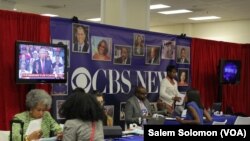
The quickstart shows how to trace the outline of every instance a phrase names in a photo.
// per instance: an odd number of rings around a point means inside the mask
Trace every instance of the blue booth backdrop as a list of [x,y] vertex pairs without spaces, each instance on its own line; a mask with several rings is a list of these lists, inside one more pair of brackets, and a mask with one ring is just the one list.
[[[87,93],[97,89],[105,94],[105,105],[112,105],[113,111],[109,111],[112,116],[113,114],[114,125],[123,125],[124,123],[120,115],[120,109],[126,100],[134,94],[134,88],[139,85],[141,85],[145,87],[149,93],[148,98],[151,102],[155,102],[159,98],[160,82],[166,75],[166,68],[168,64],[173,64],[180,70],[186,70],[188,73],[188,80],[189,86],[178,87],[180,92],[185,92],[189,87],[191,83],[190,68],[190,50],[191,38],[180,38],[179,36],[146,31],[126,28],[107,25],[80,21],[77,23],[73,23],[72,19],[55,18],[51,18],[51,42],[54,43],[62,42],[64,44],[68,45],[68,82],[65,84],[52,84],[52,89],[53,103],[52,107],[53,115],[59,122],[63,118],[58,115],[58,110],[60,106],[74,88],[78,87],[82,87]],[[87,37],[89,48],[85,53],[74,51],[73,46],[75,38],[74,31],[74,26],[80,25],[87,28]],[[97,49],[97,43],[102,39],[107,41],[109,46],[108,55],[111,57],[105,61],[96,60],[92,57]],[[145,46],[144,55],[136,55],[133,53],[134,37],[137,35],[143,35]],[[131,60],[129,64],[123,65],[115,62],[115,58],[119,57],[121,53],[120,50],[123,47],[128,48]],[[159,49],[160,62],[152,65],[148,63],[148,51],[151,47],[155,47]],[[174,42],[174,54],[173,59],[165,59],[162,53],[166,50],[162,47],[166,41]],[[180,53],[181,48],[185,47],[188,51],[189,63],[183,64],[177,63],[177,59]]]

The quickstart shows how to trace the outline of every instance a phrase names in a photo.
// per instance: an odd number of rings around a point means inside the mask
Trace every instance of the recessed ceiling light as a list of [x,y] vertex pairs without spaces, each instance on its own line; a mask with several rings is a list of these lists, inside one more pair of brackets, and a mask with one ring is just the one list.
[[156,4],[154,5],[150,5],[150,9],[153,10],[151,9],[156,9],[169,8],[171,6],[160,4]]
[[40,14],[43,16],[56,17],[58,17],[58,15],[52,14]]
[[212,16],[205,16],[203,17],[193,17],[188,19],[193,20],[207,20],[216,19],[220,19],[222,17]]
[[178,10],[164,11],[159,12],[157,13],[169,15],[172,14],[176,14],[187,13],[192,12],[192,11],[184,9],[182,9]]
[[92,21],[96,22],[101,21],[101,18],[90,18],[92,19],[87,19],[88,21]]

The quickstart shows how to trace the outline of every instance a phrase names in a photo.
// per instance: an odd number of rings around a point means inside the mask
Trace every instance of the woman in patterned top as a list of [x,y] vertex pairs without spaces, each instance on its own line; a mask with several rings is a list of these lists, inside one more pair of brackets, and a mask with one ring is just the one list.
[[[47,110],[50,109],[52,100],[50,96],[46,91],[39,89],[33,89],[27,94],[26,99],[26,106],[28,110],[24,112],[17,114],[14,116],[14,120],[21,120],[24,124],[23,129],[24,141],[30,141],[35,140],[41,138],[46,138],[50,136],[50,134],[51,130],[60,140],[62,137],[62,129],[59,124],[55,121]],[[12,137],[13,141],[21,141],[21,135],[20,133],[21,129],[20,124],[18,124],[14,123],[12,129],[13,129],[13,133]],[[29,125],[32,120],[38,120],[41,119],[41,127],[37,127],[37,130],[33,131],[27,131]]]

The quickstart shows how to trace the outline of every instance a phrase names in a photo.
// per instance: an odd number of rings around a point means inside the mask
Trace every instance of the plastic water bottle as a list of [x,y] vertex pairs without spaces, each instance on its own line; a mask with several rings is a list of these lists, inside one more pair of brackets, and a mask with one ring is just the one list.
[[147,123],[147,119],[145,118],[143,118],[142,121],[142,126],[141,124],[142,129],[144,129],[144,125],[148,124]]
[[212,115],[212,112],[210,108],[207,109],[207,110],[210,115]]
[[212,107],[211,114],[212,115],[214,115],[215,111]]
[[141,125],[142,129],[144,129],[144,125],[147,124],[147,119],[145,118],[147,115],[147,111],[148,110],[144,109],[142,111],[142,120]]

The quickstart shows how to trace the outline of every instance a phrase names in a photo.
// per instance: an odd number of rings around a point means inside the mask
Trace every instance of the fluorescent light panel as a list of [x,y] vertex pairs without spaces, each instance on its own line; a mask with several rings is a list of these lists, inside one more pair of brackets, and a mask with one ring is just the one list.
[[187,13],[192,12],[192,11],[184,9],[181,9],[179,10],[164,11],[161,11],[157,13],[169,15],[172,14],[176,14]]
[[207,20],[216,19],[220,19],[222,17],[212,16],[205,16],[203,17],[192,17],[188,19],[193,20]]
[[157,4],[153,5],[150,5],[150,8],[151,10],[156,9],[169,8],[170,6],[162,4]]
[[56,17],[58,17],[58,15],[52,14],[40,14],[43,16]]
[[90,18],[92,19],[87,19],[88,21],[92,21],[96,22],[101,21],[101,18]]

